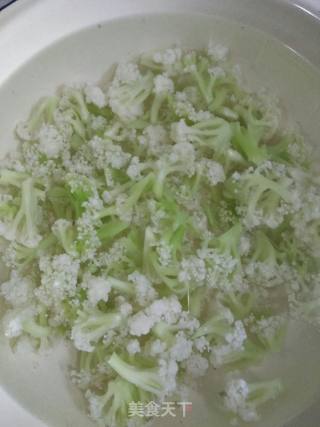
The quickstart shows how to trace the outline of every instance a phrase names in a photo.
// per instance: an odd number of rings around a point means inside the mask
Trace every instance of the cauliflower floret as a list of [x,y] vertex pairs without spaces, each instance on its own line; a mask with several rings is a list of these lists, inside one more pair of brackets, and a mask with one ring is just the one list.
[[242,350],[243,348],[243,344],[247,338],[247,336],[246,331],[242,322],[243,321],[237,320],[234,325],[234,330],[230,333],[225,334],[225,338],[227,342],[233,349]]
[[202,336],[194,340],[194,345],[197,350],[201,353],[206,352],[204,351],[209,351],[210,347],[210,343],[209,342],[206,338]]
[[183,143],[190,142],[189,139],[189,128],[184,119],[181,119],[179,122],[172,124],[171,128],[171,136],[173,140],[177,143]]
[[131,64],[121,64],[116,72],[115,76],[108,90],[108,96],[109,104],[113,112],[119,116],[124,121],[130,121],[142,115],[144,110],[144,102],[151,93],[153,86],[153,77],[151,73],[144,75],[141,74],[137,68],[138,67]]
[[97,86],[90,85],[86,85],[84,89],[85,98],[87,103],[91,103],[95,105],[100,108],[102,108],[106,106],[106,97],[101,88]]
[[228,344],[222,344],[211,347],[211,361],[213,366],[217,368],[225,364],[229,357],[234,353],[239,353],[244,350],[244,343],[247,338],[247,334],[242,322],[239,320],[235,322],[233,331],[226,334],[225,336],[225,340]]
[[64,147],[64,143],[65,143],[64,139],[62,135],[55,126],[43,124],[39,132],[39,145],[38,147],[40,152],[44,154],[49,158],[55,159],[60,155]]
[[19,138],[24,141],[30,141],[33,139],[33,135],[31,133],[27,122],[19,122],[16,127],[16,133]]
[[181,265],[181,269],[178,277],[180,282],[185,283],[189,283],[193,281],[199,284],[203,282],[206,277],[206,268],[204,260],[195,256],[190,256],[192,257],[182,260]]
[[159,368],[160,366],[159,372],[160,378],[162,378],[165,389],[167,393],[173,392],[176,388],[176,378],[178,371],[178,365],[175,360],[169,359],[170,360],[160,359],[159,362]]
[[247,290],[248,286],[243,280],[241,273],[237,271],[238,264],[238,260],[227,254],[220,253],[214,249],[204,249],[204,248],[197,251],[197,255],[205,262],[206,268],[206,283],[209,288],[216,288],[225,291],[229,289],[237,290],[242,292]]
[[82,310],[78,310],[77,314],[77,318],[74,322],[71,331],[71,339],[74,345],[78,350],[86,352],[94,352],[96,343],[102,339],[105,343],[105,338],[109,336],[110,332],[113,338],[114,329],[122,326],[124,320],[121,314],[117,312],[103,312],[96,308],[90,308]]
[[145,166],[144,164],[140,162],[139,158],[136,156],[135,156],[131,158],[131,161],[128,167],[126,172],[129,178],[130,178],[134,181],[137,181],[142,178],[142,177],[141,173]]
[[137,64],[128,62],[128,63],[122,62],[124,63],[119,63],[116,70],[115,77],[121,82],[125,82],[134,81],[139,79],[141,75],[138,67]]
[[154,326],[155,322],[154,318],[151,317],[142,312],[138,312],[138,313],[131,317],[130,321],[129,322],[129,330],[130,334],[134,336],[138,336],[147,335],[153,326]]
[[72,258],[72,257],[66,254],[58,255],[51,258],[47,256],[40,257],[39,267],[41,271],[41,286],[35,289],[35,294],[43,304],[48,305],[61,301],[67,297],[73,297],[75,294],[77,285],[79,269],[80,269],[80,261]]
[[215,66],[216,67],[212,67],[208,69],[209,73],[210,74],[216,78],[223,77],[227,76],[223,68]]
[[120,169],[127,165],[131,157],[130,154],[123,151],[120,145],[116,145],[97,136],[94,136],[88,143],[96,160],[97,164],[96,165],[99,169],[104,170],[108,165],[115,169]]
[[168,77],[165,75],[157,75],[154,80],[154,91],[156,94],[167,93],[173,93],[174,89],[174,85],[172,80]]
[[133,215],[133,210],[132,208],[128,208],[127,209],[126,204],[128,200],[128,196],[125,194],[121,194],[116,198],[115,203],[115,205],[116,213],[120,219],[124,222],[131,223]]
[[170,324],[175,323],[178,319],[181,313],[182,309],[180,302],[176,296],[173,296],[156,300],[146,309],[146,313],[150,316],[156,321],[162,320]]
[[285,317],[278,315],[274,315],[276,316],[263,317],[255,322],[251,327],[251,331],[257,334],[259,338],[265,346],[271,349],[276,348],[282,335],[283,330],[285,326]]
[[127,347],[126,347],[129,354],[133,355],[140,352],[141,350],[139,341],[137,339],[133,339],[128,342]]
[[[187,142],[179,142],[181,143],[176,143],[172,148],[169,158],[172,163],[181,162],[185,162],[189,165],[190,165],[193,170],[192,165],[195,160],[195,151],[194,147],[191,143]],[[189,172],[188,174],[192,175],[193,173]]]
[[250,237],[246,236],[241,236],[240,241],[240,245],[239,250],[241,255],[247,255],[249,252],[251,248],[251,242]]
[[150,352],[151,356],[156,356],[162,354],[163,354],[166,349],[166,344],[162,341],[159,339],[157,339],[151,343]]
[[226,409],[235,415],[238,415],[244,422],[251,422],[259,420],[259,416],[257,411],[260,406],[267,402],[276,398],[282,390],[282,383],[277,379],[266,381],[262,381],[254,383],[249,383],[242,378],[238,379],[231,378],[227,382],[224,394],[224,402]]
[[143,275],[136,271],[128,276],[128,280],[132,282],[135,286],[135,290],[137,297],[137,298],[139,305],[144,306],[151,302],[152,301],[157,297],[157,293],[146,276]]
[[172,359],[178,361],[176,362],[181,362],[189,358],[192,352],[192,341],[188,340],[183,332],[179,332],[176,336],[175,342],[173,346],[171,347],[170,351],[170,355]]
[[109,297],[109,294],[111,290],[111,285],[108,280],[108,279],[101,277],[96,277],[92,276],[87,280],[86,284],[87,290],[87,297],[89,302],[91,306],[96,306],[99,301],[102,301],[107,302]]
[[179,48],[172,48],[166,50],[162,52],[158,52],[153,55],[153,58],[154,62],[165,65],[172,65],[181,59],[182,55],[182,50]]
[[158,322],[162,320],[170,324],[176,323],[181,313],[182,308],[180,303],[176,296],[173,296],[169,298],[164,298],[157,300],[153,301],[151,305],[144,310],[146,311],[141,311],[132,316],[129,323],[130,333],[132,335],[139,336],[148,334],[152,327]]
[[172,252],[171,247],[168,243],[163,240],[162,239],[156,247],[156,250],[158,255],[159,261],[162,266],[167,266],[169,265],[172,258]]
[[0,293],[5,299],[9,303],[14,307],[23,305],[27,303],[31,299],[33,291],[34,286],[30,278],[25,277],[21,277],[17,272],[13,271],[12,270],[10,278],[7,282],[4,282],[0,287]]
[[153,155],[158,155],[162,154],[164,147],[168,140],[168,135],[166,129],[161,125],[148,125],[144,130],[141,136],[137,137],[140,144],[144,149],[148,150],[149,153]]
[[248,385],[246,381],[242,379],[237,380],[233,380],[228,383],[226,389],[226,394],[224,400],[225,405],[227,409],[234,413],[238,414],[247,422],[257,421],[257,414],[254,408],[249,408],[246,401],[249,395],[249,389]]
[[5,336],[9,338],[15,338],[20,336],[23,332],[24,322],[34,318],[36,311],[33,307],[28,307],[24,309],[14,309],[7,311],[2,320],[4,331]]
[[127,302],[123,302],[123,303],[119,305],[119,310],[122,315],[122,316],[127,317],[132,314],[133,308],[131,304]]
[[97,116],[91,115],[91,126],[94,131],[99,131],[103,130],[106,126],[107,124],[107,120],[102,116]]
[[203,167],[204,171],[204,173],[209,183],[213,186],[217,185],[217,184],[225,181],[225,173],[222,165],[217,162],[213,160],[207,159],[203,159],[201,162],[201,166]]
[[199,122],[209,120],[212,118],[212,113],[208,111],[196,111],[195,107],[192,104],[188,97],[186,92],[176,92],[174,97],[175,105],[175,110],[176,114],[180,117],[188,117],[191,121],[195,122]]
[[22,322],[20,316],[9,318],[9,316],[5,316],[3,320],[4,328],[4,333],[6,337],[10,338],[14,338],[20,336],[23,331],[22,328]]

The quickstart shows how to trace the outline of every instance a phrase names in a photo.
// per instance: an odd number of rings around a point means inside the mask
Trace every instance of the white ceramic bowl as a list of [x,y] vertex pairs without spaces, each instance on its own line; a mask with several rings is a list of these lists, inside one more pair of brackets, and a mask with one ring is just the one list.
[[[176,42],[188,47],[204,47],[211,38],[230,47],[235,61],[241,65],[245,76],[253,87],[267,86],[279,95],[291,116],[300,123],[308,140],[316,146],[319,133],[320,95],[320,23],[318,18],[317,1],[296,3],[278,0],[81,0],[20,0],[0,14],[0,153],[3,154],[14,147],[12,132],[16,122],[24,118],[37,98],[52,92],[62,83],[96,80],[115,62],[143,51],[166,47]],[[39,356],[21,351],[13,356],[5,341],[1,339],[0,351],[0,425],[18,427],[90,427],[90,423],[80,408],[81,399],[74,391],[66,376],[73,355],[62,345],[53,352]],[[320,412],[315,405],[300,417],[295,417],[317,399],[320,388],[320,372],[318,360],[320,337],[313,331],[292,325],[284,351],[270,363],[269,370],[285,377],[287,389],[296,393],[284,396],[282,404],[268,412],[265,420],[258,423],[259,427],[279,427],[289,420],[289,427],[316,427],[320,422]],[[223,422],[214,410],[214,397],[219,389],[219,378],[207,378],[203,393],[194,396],[193,415],[186,420],[184,426],[223,427]],[[156,424],[163,427],[176,425],[172,419]]]

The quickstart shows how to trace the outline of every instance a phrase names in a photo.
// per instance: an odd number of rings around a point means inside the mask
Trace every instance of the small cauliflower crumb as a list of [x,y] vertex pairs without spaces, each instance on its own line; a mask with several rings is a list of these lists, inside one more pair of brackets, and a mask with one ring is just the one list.
[[109,297],[109,294],[111,290],[111,286],[109,281],[105,278],[101,277],[96,277],[92,276],[86,283],[87,291],[87,295],[89,303],[93,306],[96,306],[99,301],[102,301],[107,302]]
[[137,64],[130,62],[127,63],[123,62],[118,65],[116,70],[115,77],[121,82],[125,82],[138,80],[139,79],[141,75],[138,67]]
[[179,275],[179,282],[189,282],[194,281],[197,283],[201,283],[205,279],[206,275],[206,268],[204,260],[195,256],[191,256],[190,258],[182,260],[181,265],[181,269]]
[[140,352],[141,350],[139,342],[137,339],[133,339],[135,340],[130,340],[127,345],[127,347],[126,347],[129,354],[133,355]]
[[216,67],[212,67],[208,69],[209,73],[216,78],[223,77],[225,77],[226,74],[223,68],[215,66]]
[[172,297],[159,299],[154,301],[146,310],[147,314],[154,320],[154,322],[158,321],[163,320],[168,323],[171,324],[176,322],[182,310],[181,304],[176,296],[170,296]]
[[189,358],[192,352],[192,342],[187,339],[186,338],[183,332],[178,332],[177,336],[176,334],[175,344],[171,347],[170,351],[170,355],[172,359],[178,361],[176,362],[181,362]]
[[129,165],[126,172],[129,178],[130,178],[135,181],[136,181],[142,178],[141,172],[143,171],[145,165],[144,164],[140,162],[139,158],[137,156],[133,156],[135,157],[132,157]]
[[208,180],[209,184],[214,186],[225,181],[225,173],[222,165],[215,161],[208,159],[203,159],[201,165],[204,169],[204,171],[205,175]]
[[174,89],[174,85],[172,80],[166,76],[164,75],[159,75],[155,77],[154,84],[154,91],[156,94],[167,93],[173,93]]
[[139,305],[144,306],[151,302],[157,297],[157,293],[151,284],[147,277],[136,271],[132,273],[128,276],[128,280],[134,284],[135,286],[135,291],[137,296],[137,300],[139,304]]
[[156,356],[162,354],[166,349],[166,344],[159,339],[157,339],[151,343],[150,353],[152,356]]
[[256,421],[258,418],[257,414],[254,408],[250,408],[250,405],[247,404],[247,399],[249,394],[249,390],[247,382],[242,379],[237,380],[231,380],[227,385],[226,390],[226,394],[224,400],[226,407],[232,412],[240,415],[245,422],[249,422]]
[[170,359],[169,361],[168,361],[164,359],[160,359],[159,362],[160,370],[159,374],[162,379],[164,384],[165,392],[168,393],[172,392],[176,389],[176,385],[177,383],[176,378],[178,371],[178,365],[175,361]]
[[26,278],[20,277],[16,271],[12,271],[10,278],[7,282],[2,283],[0,286],[0,293],[5,299],[9,303],[13,306],[20,306],[28,303],[31,299],[34,286],[30,278],[24,277]]
[[153,326],[155,322],[153,318],[149,316],[142,312],[140,312],[131,317],[129,324],[129,330],[131,335],[136,336],[140,336],[148,334],[150,330]]

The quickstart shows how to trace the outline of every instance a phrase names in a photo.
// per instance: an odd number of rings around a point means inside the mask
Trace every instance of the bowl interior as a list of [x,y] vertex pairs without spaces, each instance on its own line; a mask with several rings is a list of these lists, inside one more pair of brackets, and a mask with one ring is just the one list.
[[[32,105],[41,97],[53,93],[60,84],[88,81],[98,81],[106,70],[113,64],[145,51],[159,49],[178,44],[184,47],[204,48],[210,39],[230,47],[233,61],[241,66],[243,77],[247,84],[254,89],[265,87],[278,95],[289,114],[302,128],[308,142],[316,147],[319,131],[320,93],[320,73],[300,56],[270,36],[246,26],[207,15],[159,14],[125,18],[103,23],[85,29],[59,41],[42,51],[19,68],[0,88],[1,125],[0,130],[0,156],[15,147],[13,132],[16,123],[26,117]],[[76,426],[87,427],[91,425],[81,410],[81,399],[69,381],[67,372],[73,361],[73,354],[62,343],[52,351],[38,356],[20,348],[13,356],[9,347],[1,338],[0,353],[0,383],[14,398],[48,425],[58,427]],[[320,385],[319,369],[317,356],[320,345],[316,345],[317,339],[316,332],[306,326],[291,324],[285,350],[266,362],[261,375],[283,376],[288,391],[283,396],[281,403],[270,407],[264,420],[259,422],[259,427],[277,427],[300,412],[312,402]],[[192,396],[193,411],[183,422],[184,426],[225,427],[224,417],[214,403],[221,386],[221,378],[213,372],[204,382],[198,393]],[[181,421],[170,418],[157,420],[155,425],[164,427],[178,425]]]

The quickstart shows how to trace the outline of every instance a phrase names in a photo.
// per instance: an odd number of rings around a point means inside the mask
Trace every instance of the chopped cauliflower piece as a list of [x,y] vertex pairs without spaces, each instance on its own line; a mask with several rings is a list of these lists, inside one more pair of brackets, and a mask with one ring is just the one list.
[[16,271],[12,271],[10,279],[6,282],[2,283],[0,287],[0,293],[5,299],[9,303],[14,307],[19,306],[26,304],[31,301],[33,292],[34,286],[31,279],[27,277],[24,278],[19,276]]
[[159,75],[155,77],[154,83],[155,85],[154,90],[156,94],[165,93],[163,92],[172,93],[174,90],[174,85],[172,80],[166,76],[164,75]]
[[206,373],[208,369],[209,366],[208,361],[206,358],[199,355],[192,355],[191,357],[187,359],[186,366],[187,372],[194,377],[198,378],[199,377],[203,377]]
[[63,137],[56,127],[52,125],[43,125],[39,132],[39,151],[45,155],[50,159],[59,157],[60,154],[64,147],[64,141]]
[[107,278],[100,277],[96,277],[92,276],[87,282],[86,284],[87,290],[88,301],[92,306],[96,306],[99,301],[102,301],[107,302],[109,297],[109,293],[111,290],[111,285]]
[[180,60],[182,55],[182,50],[179,48],[172,48],[166,50],[162,52],[158,52],[153,55],[153,60],[157,63],[163,64],[166,65],[171,65]]
[[137,339],[133,339],[132,341],[131,339],[127,345],[127,350],[129,354],[133,355],[140,352],[141,350],[139,342]]
[[86,97],[86,101],[95,105],[100,108],[102,108],[106,106],[106,98],[101,88],[97,87],[99,86],[86,85],[84,89],[85,97]]
[[136,314],[130,319],[130,334],[134,336],[140,336],[148,334],[151,329],[155,323],[155,320],[151,317],[142,312],[140,312]]

